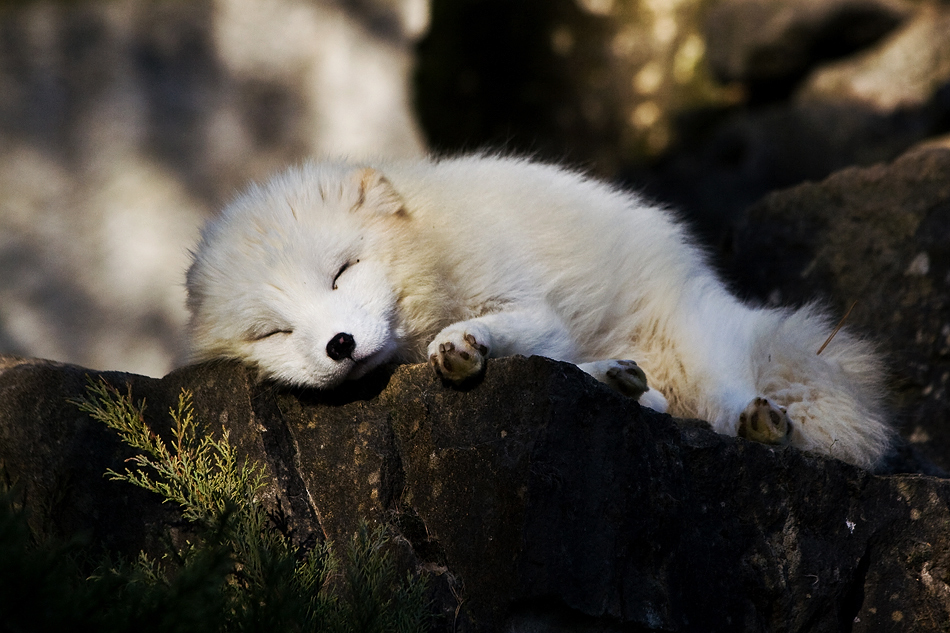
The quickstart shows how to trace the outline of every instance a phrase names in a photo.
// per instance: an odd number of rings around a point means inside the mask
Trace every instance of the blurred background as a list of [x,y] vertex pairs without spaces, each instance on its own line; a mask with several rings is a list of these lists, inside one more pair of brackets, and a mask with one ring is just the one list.
[[825,176],[843,167],[891,160],[916,143],[950,133],[950,2],[916,0],[0,0],[0,352],[160,376],[184,359],[184,274],[200,225],[230,200],[245,183],[310,156],[406,156],[491,148],[567,163],[633,187],[681,210],[716,254],[729,250],[730,225],[739,212],[770,191]]

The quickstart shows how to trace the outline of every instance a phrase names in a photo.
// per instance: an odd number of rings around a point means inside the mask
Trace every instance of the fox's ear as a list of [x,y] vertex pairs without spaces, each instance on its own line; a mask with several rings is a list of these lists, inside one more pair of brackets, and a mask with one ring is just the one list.
[[384,215],[396,215],[405,213],[404,202],[388,180],[378,171],[372,168],[362,168],[354,171],[351,176],[352,182],[358,193],[352,211],[364,209],[369,212]]

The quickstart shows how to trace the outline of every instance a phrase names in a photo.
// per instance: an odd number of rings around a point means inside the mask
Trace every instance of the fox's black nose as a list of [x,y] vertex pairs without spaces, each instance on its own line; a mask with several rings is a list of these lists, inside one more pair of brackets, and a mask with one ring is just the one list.
[[326,347],[327,354],[332,360],[337,361],[350,357],[355,349],[356,345],[353,336],[347,333],[338,333],[330,340]]

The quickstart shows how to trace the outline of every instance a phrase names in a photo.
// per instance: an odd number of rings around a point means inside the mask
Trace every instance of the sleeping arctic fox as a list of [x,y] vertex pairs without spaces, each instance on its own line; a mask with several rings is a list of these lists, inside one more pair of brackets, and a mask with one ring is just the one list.
[[560,168],[513,158],[474,156],[452,159],[363,164],[313,163],[281,173],[263,186],[253,186],[204,229],[186,280],[194,360],[233,357],[257,366],[262,375],[289,384],[327,389],[387,362],[429,362],[445,379],[461,382],[482,372],[487,358],[518,354],[544,356],[574,363],[595,378],[657,410],[708,420],[721,433],[820,452],[870,468],[886,450],[892,434],[880,407],[882,366],[868,345],[842,330],[820,355],[815,353],[831,333],[826,318],[810,306],[796,311],[749,307],[727,292],[685,230],[670,214],[632,194]]

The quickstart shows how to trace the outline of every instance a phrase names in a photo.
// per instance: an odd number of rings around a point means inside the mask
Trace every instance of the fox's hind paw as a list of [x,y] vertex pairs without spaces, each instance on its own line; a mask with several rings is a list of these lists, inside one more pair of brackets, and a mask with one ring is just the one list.
[[649,388],[647,378],[644,371],[632,360],[611,359],[580,364],[578,367],[598,380],[606,384],[615,390],[629,397],[638,399],[640,404],[664,413],[669,405],[663,395],[656,390]]
[[604,373],[604,382],[623,394],[637,399],[649,390],[645,373],[634,361],[626,360],[610,360],[608,369]]
[[788,444],[792,426],[785,409],[771,403],[765,398],[760,397],[753,400],[740,415],[738,433],[740,437],[768,444]]
[[429,362],[440,376],[452,382],[459,383],[479,375],[484,369],[486,359],[488,355],[488,347],[480,342],[474,334],[463,330],[453,331],[452,327],[444,329],[429,346]]

